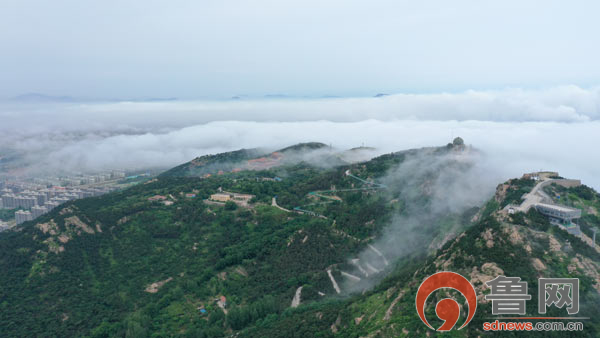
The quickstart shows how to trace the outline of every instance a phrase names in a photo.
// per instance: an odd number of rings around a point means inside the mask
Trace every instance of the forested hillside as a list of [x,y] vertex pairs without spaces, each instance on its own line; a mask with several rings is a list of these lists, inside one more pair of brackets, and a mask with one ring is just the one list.
[[[481,279],[481,275],[500,271],[532,280],[543,270],[555,276],[581,275],[587,317],[597,315],[597,270],[581,269],[578,265],[597,268],[600,258],[595,250],[555,228],[536,212],[503,216],[499,212],[503,200],[492,199],[482,210],[468,201],[459,206],[440,204],[440,192],[455,191],[450,182],[461,181],[477,159],[475,151],[461,144],[391,153],[365,162],[346,163],[319,144],[306,144],[268,154],[244,151],[200,158],[127,190],[67,203],[40,218],[0,235],[0,328],[3,336],[125,336],[129,337],[164,336],[221,337],[236,334],[253,337],[362,336],[424,335],[427,331],[414,312],[414,290],[423,277],[443,268]],[[586,228],[598,224],[598,218],[591,213],[600,209],[597,193],[575,188],[569,192],[573,203],[586,203],[591,209],[585,216]],[[568,239],[572,250],[564,252],[551,249],[554,240],[564,245]],[[314,159],[337,158],[335,165],[317,165]],[[477,318],[462,335],[476,332],[482,317]],[[389,242],[403,243],[404,251],[397,251]],[[248,167],[221,164],[241,161]],[[546,270],[536,269],[538,257]],[[597,321],[589,324],[597,331]]]
[[[529,332],[525,333],[495,332],[499,336],[531,335],[543,337],[597,337],[600,333],[600,250],[550,223],[547,218],[532,208],[528,213],[507,214],[498,206],[507,204],[505,199],[512,199],[513,194],[496,194],[479,212],[473,225],[455,239],[448,242],[433,255],[397,267],[394,272],[369,292],[336,302],[313,303],[309,306],[286,312],[270,321],[265,321],[244,331],[244,336],[301,337],[310,335],[356,337],[424,337],[435,334],[421,322],[415,311],[415,298],[418,287],[425,278],[439,271],[451,271],[459,273],[468,278],[475,287],[478,297],[478,306],[474,319],[462,331],[453,331],[444,335],[471,337],[493,334],[482,330],[482,322],[497,319],[492,316],[491,302],[483,298],[491,290],[484,284],[500,275],[520,277],[529,283],[531,299],[526,305],[526,316],[540,316],[538,312],[537,281],[538,277],[555,278],[580,278],[580,309],[577,317],[583,317],[584,331]],[[581,229],[586,233],[592,227],[599,227],[600,195],[588,187],[564,188],[552,184],[547,190],[560,192],[575,205],[586,205]],[[432,326],[439,327],[443,323],[435,316],[435,303],[449,295],[459,300],[465,298],[460,295],[446,292],[438,292],[432,296],[426,309],[427,317]],[[515,179],[505,183],[509,190],[524,191],[534,185],[527,180]],[[564,317],[566,313],[563,309],[549,308],[546,317]],[[462,314],[457,326],[462,325],[466,316]]]

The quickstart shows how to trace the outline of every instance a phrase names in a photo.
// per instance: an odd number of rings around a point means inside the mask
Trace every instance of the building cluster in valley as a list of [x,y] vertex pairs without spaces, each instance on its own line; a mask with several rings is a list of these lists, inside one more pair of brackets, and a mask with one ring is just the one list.
[[27,189],[23,189],[13,186],[1,190],[0,207],[7,209],[20,209],[15,212],[16,225],[35,219],[66,202],[72,200],[102,195],[111,191],[111,187],[74,188],[55,186],[49,188],[31,189],[31,187]]
[[104,172],[91,175],[82,173],[58,177],[33,178],[31,182],[48,186],[52,185],[63,186],[73,186],[88,185],[101,184],[106,182],[125,178],[126,174],[124,170],[112,170]]
[[[17,179],[0,181],[0,209],[15,209],[15,221],[16,225],[35,219],[68,201],[83,198],[98,196],[117,189],[115,182],[126,177],[124,171],[115,170],[110,172],[94,175],[81,175],[58,178],[39,178],[28,180]],[[10,226],[11,222],[2,222],[0,226],[0,231],[4,230]]]

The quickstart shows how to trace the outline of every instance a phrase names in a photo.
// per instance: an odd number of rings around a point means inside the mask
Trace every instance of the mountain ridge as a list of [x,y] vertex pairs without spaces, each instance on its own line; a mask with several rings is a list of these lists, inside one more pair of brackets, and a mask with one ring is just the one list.
[[[128,189],[99,197],[69,202],[37,220],[0,235],[0,267],[7,272],[0,277],[0,327],[10,335],[53,333],[57,335],[114,336],[180,335],[214,337],[235,334],[243,336],[353,336],[426,335],[428,331],[415,314],[412,294],[420,278],[440,267],[465,271],[466,261],[478,268],[464,273],[475,279],[499,271],[514,273],[521,271],[505,260],[507,250],[518,249],[530,267],[541,243],[553,237],[562,243],[569,239],[574,251],[566,256],[584,278],[584,292],[594,289],[592,278],[598,259],[576,240],[554,229],[536,212],[499,217],[500,205],[507,196],[496,196],[480,207],[467,200],[459,210],[440,200],[438,194],[456,189],[452,182],[464,183],[479,153],[468,145],[451,143],[446,146],[407,150],[381,155],[369,160],[324,167],[304,159],[284,162],[270,153],[245,150],[225,154],[221,158],[265,159],[278,164],[206,176],[162,175]],[[548,235],[539,240],[526,229],[516,228],[523,241],[530,241],[532,253],[527,252],[524,244],[510,241],[519,216],[530,229],[543,229]],[[573,204],[582,203],[597,211],[599,200],[596,192],[569,190]],[[549,250],[550,261],[539,260],[552,271],[563,273],[562,263],[552,260],[560,254]],[[313,146],[281,149],[281,153],[310,154]],[[381,239],[390,238],[407,247],[407,252],[398,252]],[[208,157],[196,167],[215,164],[220,157]],[[586,229],[599,223],[586,212]],[[466,333],[477,333],[478,316]],[[466,238],[481,242],[482,247],[467,245]],[[491,231],[492,248],[486,245],[487,228]],[[313,144],[318,151],[329,148],[324,144]],[[507,183],[519,191],[519,180]],[[591,330],[597,330],[597,322],[591,322]],[[215,200],[224,196],[228,202]]]

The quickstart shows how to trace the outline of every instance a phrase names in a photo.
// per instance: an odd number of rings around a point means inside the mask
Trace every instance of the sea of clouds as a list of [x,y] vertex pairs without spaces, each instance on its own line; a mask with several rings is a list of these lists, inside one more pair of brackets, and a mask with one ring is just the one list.
[[375,98],[279,99],[254,99],[219,101],[120,102],[23,103],[19,102],[0,102],[0,154],[18,154],[31,173],[42,170],[48,171],[99,170],[110,168],[167,168],[190,160],[197,156],[242,148],[262,147],[275,149],[300,142],[317,141],[342,149],[364,145],[377,148],[380,153],[430,146],[444,145],[457,136],[485,153],[492,177],[508,178],[539,169],[559,171],[565,177],[580,178],[587,184],[600,189],[600,159],[598,148],[600,144],[600,87],[586,88],[564,86],[533,90],[515,89],[431,94],[398,94]]

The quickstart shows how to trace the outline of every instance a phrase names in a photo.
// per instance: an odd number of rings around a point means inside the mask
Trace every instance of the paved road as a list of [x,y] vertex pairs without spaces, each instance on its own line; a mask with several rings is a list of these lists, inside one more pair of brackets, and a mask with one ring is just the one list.
[[528,212],[529,209],[539,203],[551,203],[552,200],[543,190],[544,187],[552,183],[561,180],[559,179],[548,179],[538,183],[530,192],[525,195],[525,198],[521,205],[516,208],[517,211]]
[[289,212],[291,211],[282,207],[277,204],[276,197],[273,197],[272,199],[272,203],[271,205],[284,211]]

